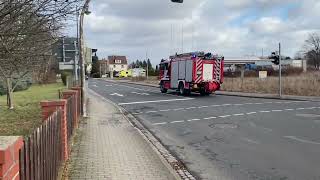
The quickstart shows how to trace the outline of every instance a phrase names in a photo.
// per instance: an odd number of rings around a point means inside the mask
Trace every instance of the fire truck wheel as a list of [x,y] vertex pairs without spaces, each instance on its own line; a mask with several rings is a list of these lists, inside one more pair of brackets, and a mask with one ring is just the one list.
[[205,89],[201,89],[200,91],[200,95],[203,96],[207,96],[211,94],[210,92],[206,92]]
[[179,90],[180,95],[184,95],[185,93],[184,85],[181,81],[179,84],[179,88],[178,86]]
[[161,81],[160,88],[161,93],[166,93],[167,91],[168,90],[164,87],[164,83],[162,82]]

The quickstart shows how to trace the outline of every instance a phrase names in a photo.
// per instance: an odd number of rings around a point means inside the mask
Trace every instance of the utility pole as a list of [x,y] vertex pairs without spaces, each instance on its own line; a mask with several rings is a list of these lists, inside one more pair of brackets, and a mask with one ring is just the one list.
[[184,27],[182,23],[182,47],[181,51],[183,52],[181,52],[183,55],[184,49]]
[[82,97],[82,113],[83,117],[87,117],[86,95],[86,91],[85,74],[85,68],[84,49],[84,37],[83,32],[84,16],[85,14],[89,14],[88,7],[90,0],[86,0],[81,10],[80,19],[80,29],[79,27],[80,35],[80,43],[79,41],[80,48],[80,52],[81,70],[81,79]]
[[173,24],[171,24],[171,36],[170,49],[170,55],[174,54],[173,53],[172,51],[173,45]]
[[279,96],[281,99],[282,95],[282,80],[281,82],[282,76],[281,78],[282,75],[281,58],[282,60],[281,55],[281,43],[279,43]]
[[146,51],[146,56],[147,68],[146,72],[147,78],[148,79],[149,72],[147,71],[149,70],[148,63],[148,51]]

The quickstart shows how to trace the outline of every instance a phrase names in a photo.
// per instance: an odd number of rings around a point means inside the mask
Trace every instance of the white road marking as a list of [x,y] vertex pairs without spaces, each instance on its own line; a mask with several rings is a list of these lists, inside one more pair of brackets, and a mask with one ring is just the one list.
[[164,125],[168,123],[166,122],[163,122],[159,123],[155,123],[152,125]]
[[201,107],[197,107],[200,108],[207,108],[209,106],[199,106]]
[[246,115],[256,114],[258,112],[250,112],[245,114],[248,114]]
[[308,108],[304,108],[307,109],[314,109],[318,107],[310,107]]
[[147,95],[147,96],[151,94],[145,93],[140,93],[136,92],[132,92],[130,93],[141,95]]
[[282,112],[284,110],[272,110],[272,112]]
[[111,85],[104,85],[107,87],[113,86]]
[[126,103],[120,103],[117,105],[126,105],[139,104],[154,103],[166,102],[179,101],[183,101],[192,100],[195,98],[185,98],[181,99],[175,99],[161,100],[145,101],[130,102]]
[[213,107],[220,107],[222,105],[210,105]]
[[135,112],[131,114],[138,115],[136,114],[141,114],[143,112]]
[[247,138],[242,138],[242,140],[243,140],[250,143],[256,144],[260,144],[260,143],[251,139]]
[[186,120],[190,122],[193,121],[200,121],[202,119],[189,119],[191,120]]
[[184,109],[186,108],[176,108],[178,109],[173,109],[173,111],[185,110]]
[[205,120],[216,119],[218,117],[208,117],[206,118],[202,118]]
[[148,111],[145,113],[154,113],[158,111],[156,111]]
[[232,104],[222,104],[222,106],[230,106]]
[[163,110],[158,110],[161,112],[166,112],[172,110],[170,109],[167,109]]
[[96,87],[99,87],[95,84],[91,85],[93,86]]
[[271,111],[258,111],[262,113],[267,113]]
[[307,140],[295,137],[296,136],[284,136],[284,138],[286,138],[298,141],[304,143],[312,144],[316,145],[320,145],[320,143],[318,142]]
[[173,121],[169,123],[179,123],[186,122],[184,120],[180,120],[178,121]]
[[241,113],[237,114],[233,114],[233,116],[243,116],[244,114],[245,113]]
[[123,96],[122,94],[114,93],[109,95],[114,96],[124,97]]
[[264,130],[271,132],[274,131],[270,128],[267,128],[263,127]]
[[306,108],[296,108],[296,110],[304,110]]
[[262,104],[264,103],[255,103],[253,104],[258,105]]
[[217,117],[223,118],[230,117],[232,115],[225,115],[221,116],[219,116]]
[[189,108],[184,108],[188,110],[189,109],[195,109],[197,107],[187,107]]
[[293,111],[295,109],[284,109],[287,111]]

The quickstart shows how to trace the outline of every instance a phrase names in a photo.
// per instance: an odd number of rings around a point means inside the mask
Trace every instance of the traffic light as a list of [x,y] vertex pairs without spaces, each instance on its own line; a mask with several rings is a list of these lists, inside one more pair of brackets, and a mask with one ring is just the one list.
[[279,65],[280,58],[278,54],[277,56],[275,52],[273,52],[272,52],[270,57],[269,55],[269,59],[273,59],[272,62],[273,63],[276,65]]
[[172,2],[177,3],[183,3],[183,0],[171,0]]

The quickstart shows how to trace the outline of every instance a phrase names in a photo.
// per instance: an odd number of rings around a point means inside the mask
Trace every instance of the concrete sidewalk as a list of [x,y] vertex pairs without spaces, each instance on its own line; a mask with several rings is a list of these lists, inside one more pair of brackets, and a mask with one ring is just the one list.
[[75,138],[75,143],[72,150],[71,156],[71,160],[68,166],[68,179],[91,179],[97,180],[100,179],[123,180],[167,180],[176,179],[169,169],[162,162],[158,155],[141,135],[138,130],[133,127],[119,110],[111,104],[105,101],[91,92],[89,95],[89,115],[91,116],[80,125],[80,129]]

